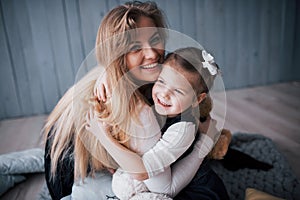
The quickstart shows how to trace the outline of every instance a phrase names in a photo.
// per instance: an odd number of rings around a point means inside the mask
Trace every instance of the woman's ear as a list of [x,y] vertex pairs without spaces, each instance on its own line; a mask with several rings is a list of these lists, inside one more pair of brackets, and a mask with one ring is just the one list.
[[197,98],[195,100],[192,105],[193,109],[194,108],[197,106],[206,98],[207,94],[205,93],[201,93],[199,94],[198,94]]

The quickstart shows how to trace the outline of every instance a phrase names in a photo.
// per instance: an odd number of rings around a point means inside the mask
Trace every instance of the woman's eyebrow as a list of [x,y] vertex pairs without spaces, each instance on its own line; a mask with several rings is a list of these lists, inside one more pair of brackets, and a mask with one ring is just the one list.
[[[138,40],[133,40],[135,41],[131,41],[130,44],[130,45],[135,44],[141,44],[142,42]],[[160,34],[156,31],[156,32],[153,33],[151,37],[150,35],[149,41],[150,40],[157,36],[158,35]]]
[[156,31],[157,32],[154,32],[150,38],[151,39],[152,39],[156,36],[160,34]]
[[141,42],[137,40],[136,41],[132,41],[131,40],[130,45],[137,44],[141,44]]

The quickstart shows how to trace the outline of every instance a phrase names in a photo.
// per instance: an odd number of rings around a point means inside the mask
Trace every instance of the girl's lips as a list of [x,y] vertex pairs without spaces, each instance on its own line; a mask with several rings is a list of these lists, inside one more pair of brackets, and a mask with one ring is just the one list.
[[157,99],[158,103],[164,107],[170,107],[172,106],[162,101],[158,98]]

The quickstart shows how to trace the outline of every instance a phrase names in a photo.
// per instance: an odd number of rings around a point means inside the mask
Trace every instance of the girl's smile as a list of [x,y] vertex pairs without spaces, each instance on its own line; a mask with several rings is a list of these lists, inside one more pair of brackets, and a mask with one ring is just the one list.
[[187,109],[191,107],[196,98],[194,90],[188,80],[190,74],[182,72],[178,72],[169,66],[164,66],[154,86],[152,91],[152,95],[154,102],[156,111],[162,115],[166,115],[169,117],[173,117],[181,113]]

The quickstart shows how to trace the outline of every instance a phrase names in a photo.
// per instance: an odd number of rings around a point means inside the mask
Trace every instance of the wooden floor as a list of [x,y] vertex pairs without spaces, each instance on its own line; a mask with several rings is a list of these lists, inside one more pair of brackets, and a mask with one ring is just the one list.
[[[300,82],[292,82],[260,87],[249,88],[236,90],[230,90],[226,92],[227,100],[227,108],[225,124],[225,128],[229,129],[233,132],[259,133],[272,139],[279,149],[285,156],[298,178],[300,179],[300,98]],[[41,147],[40,131],[47,116],[39,116],[9,120],[4,120],[0,122],[0,154],[36,147]],[[18,185],[12,190],[5,194],[1,199],[14,200],[14,199],[23,200],[31,200],[36,199],[38,193],[43,182],[43,177],[40,173],[37,177],[32,177],[24,183]]]
[[227,108],[225,124],[225,128],[230,129],[233,133],[237,132],[258,133],[270,138],[271,138],[281,152],[286,156],[287,162],[289,162],[298,178],[300,179],[300,100],[300,82],[295,82],[291,83],[286,83],[273,85],[269,86],[249,88],[240,90],[231,90],[226,92],[227,100]]

